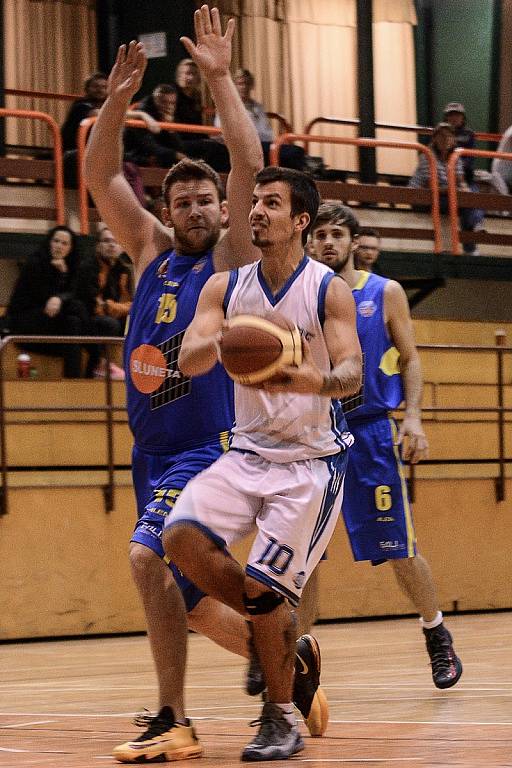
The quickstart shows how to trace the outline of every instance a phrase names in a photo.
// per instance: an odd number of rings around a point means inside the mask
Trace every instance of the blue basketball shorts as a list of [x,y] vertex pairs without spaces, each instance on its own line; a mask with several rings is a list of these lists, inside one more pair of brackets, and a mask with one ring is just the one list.
[[224,453],[224,448],[217,439],[198,447],[175,454],[152,454],[134,446],[132,453],[132,474],[137,503],[138,518],[131,541],[147,546],[167,563],[184,597],[187,611],[192,610],[205,594],[185,577],[182,573],[165,555],[162,545],[162,535],[165,518],[172,513],[175,504],[181,492],[189,481],[203,470],[207,468]]
[[343,516],[355,561],[370,560],[375,565],[390,559],[401,559],[416,556],[416,539],[404,472],[399,449],[394,443],[397,430],[395,422],[387,416],[358,424],[349,423],[349,427],[355,438],[354,445],[350,448],[342,511]]

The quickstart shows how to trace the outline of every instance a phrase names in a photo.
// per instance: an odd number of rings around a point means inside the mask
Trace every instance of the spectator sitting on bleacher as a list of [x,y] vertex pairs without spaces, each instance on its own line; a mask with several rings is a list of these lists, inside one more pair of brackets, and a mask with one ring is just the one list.
[[[270,147],[275,139],[272,127],[262,104],[253,99],[251,94],[255,86],[255,80],[253,75],[248,69],[238,69],[234,78],[236,86],[246,109],[250,115],[258,133],[263,148],[265,164],[268,165]],[[304,171],[305,161],[305,153],[302,147],[291,144],[285,144],[280,148],[279,162],[281,166]],[[219,118],[216,114],[214,122],[215,127],[221,127]]]
[[[497,189],[500,194],[510,194],[512,190],[512,160],[497,158],[492,160],[491,170],[493,181],[493,186]],[[509,126],[503,134],[497,148],[498,152],[512,153],[512,126]]]
[[[76,296],[86,307],[88,319],[88,334],[98,336],[123,336],[127,317],[129,313],[133,296],[133,272],[130,259],[122,250],[109,229],[102,225],[97,235],[95,255],[83,260],[78,270]],[[94,350],[91,345],[88,367],[88,374],[95,378],[103,378],[106,373],[106,359],[100,356],[102,351],[97,345]],[[110,366],[111,379],[124,379],[124,370],[111,361]]]
[[[456,147],[456,138],[452,126],[448,123],[440,123],[435,126],[430,145],[436,159],[438,180],[440,191],[440,207],[441,213],[446,214],[448,210],[447,196],[446,192],[448,183],[447,168],[448,159]],[[430,188],[430,167],[426,155],[422,154],[419,159],[418,165],[414,174],[407,185],[412,188]],[[471,208],[460,208],[459,213],[462,231],[473,231],[482,227],[483,214],[482,210]],[[456,163],[457,188],[464,191],[470,191],[464,177],[464,170],[460,157]],[[476,243],[463,243],[464,253],[478,255]]]
[[[7,311],[9,329],[12,334],[40,335],[80,335],[84,333],[85,310],[83,306],[74,296],[79,259],[76,237],[72,230],[64,226],[57,226],[49,231],[44,242],[34,255],[27,260],[22,269],[14,288]],[[24,349],[62,357],[64,362],[64,377],[69,378],[76,378],[81,376],[81,347],[77,344],[23,344]]]
[[[205,160],[218,172],[229,172],[229,159],[225,147],[218,142],[200,135],[161,130],[151,133],[143,129],[130,128],[126,130],[124,136],[125,156],[138,165],[153,165],[167,168],[186,156]],[[173,84],[160,84],[138,104],[138,111],[145,113],[158,122],[181,122],[176,115],[178,96],[177,86]]]
[[[63,160],[64,166],[64,176],[65,186],[69,188],[76,188],[78,180],[77,173],[77,133],[82,121],[89,117],[96,116],[107,97],[108,81],[103,73],[98,72],[90,76],[84,83],[85,96],[74,101],[61,128],[61,132],[64,154]],[[127,160],[124,161],[123,168],[125,175],[137,198],[142,205],[146,203],[141,177],[136,166]],[[127,113],[127,117],[134,119],[143,119],[150,130],[154,129],[154,121],[144,113],[132,110]]]
[[98,72],[90,76],[84,83],[84,96],[74,101],[62,126],[61,131],[64,152],[77,149],[77,132],[80,125],[81,121],[88,117],[102,106],[107,96],[107,78],[105,74]]
[[[201,83],[201,77],[199,69],[195,62],[191,58],[180,60],[175,71],[175,81],[177,89],[177,98],[175,120],[178,123],[194,125],[202,125],[203,121]],[[181,137],[186,140],[199,140],[204,138],[203,134],[181,133]]]
[[[125,156],[138,165],[146,166],[169,167],[186,156],[184,145],[178,133],[172,131],[162,130],[156,125],[149,130],[141,128],[126,128],[124,134],[124,148]],[[160,84],[153,90],[152,94],[143,99],[138,105],[138,111],[147,114],[156,122],[175,122],[175,113],[177,98],[177,88],[171,84]]]
[[[466,116],[464,104],[457,102],[451,102],[446,105],[443,114],[444,120],[451,125],[454,131],[456,140],[456,147],[466,149],[474,149],[476,145],[475,134],[473,130],[466,125]],[[464,171],[464,177],[468,185],[472,191],[478,191],[477,187],[473,188],[474,172],[474,157],[468,156],[462,156],[461,160]]]

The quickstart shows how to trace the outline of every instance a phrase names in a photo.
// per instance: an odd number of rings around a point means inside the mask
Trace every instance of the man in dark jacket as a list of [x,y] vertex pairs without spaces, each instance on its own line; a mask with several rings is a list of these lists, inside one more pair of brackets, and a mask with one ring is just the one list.
[[85,82],[84,87],[85,95],[73,102],[61,130],[64,152],[77,149],[77,131],[82,120],[88,117],[102,106],[107,96],[107,76],[100,72],[92,74]]

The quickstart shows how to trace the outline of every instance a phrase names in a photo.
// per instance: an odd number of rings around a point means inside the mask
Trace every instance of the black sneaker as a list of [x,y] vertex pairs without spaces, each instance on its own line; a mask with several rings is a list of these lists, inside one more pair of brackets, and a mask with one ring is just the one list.
[[304,743],[300,735],[297,724],[292,726],[285,717],[281,708],[273,703],[267,701],[263,706],[262,714],[259,719],[250,724],[260,726],[258,734],[244,749],[241,756],[241,761],[255,761],[278,760],[286,759],[304,749]]
[[456,656],[452,643],[452,638],[450,633],[442,623],[433,629],[423,629],[426,641],[427,650],[431,661],[433,682],[437,688],[444,689],[454,686],[458,681],[462,675],[463,669],[460,659]]
[[329,717],[328,703],[324,693],[320,687],[321,657],[319,645],[314,637],[306,634],[297,639],[296,646],[295,673],[293,695],[293,701],[303,716],[311,736],[322,736],[326,729]]
[[141,735],[132,741],[127,742],[115,747],[112,753],[114,758],[120,762],[133,763],[159,762],[184,759],[199,758],[202,754],[202,748],[192,726],[188,720],[186,724],[176,723],[172,709],[165,705],[157,715],[141,714],[134,719],[135,726],[147,728]]

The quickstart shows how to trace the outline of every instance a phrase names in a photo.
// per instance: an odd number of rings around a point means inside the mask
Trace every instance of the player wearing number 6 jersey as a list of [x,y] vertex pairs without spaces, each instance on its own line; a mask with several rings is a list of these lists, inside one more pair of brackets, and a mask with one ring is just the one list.
[[[347,451],[352,442],[337,398],[356,392],[360,386],[361,354],[356,332],[354,303],[346,284],[327,268],[304,256],[303,243],[318,208],[319,198],[315,183],[303,173],[287,169],[267,168],[257,174],[250,218],[253,243],[261,249],[262,261],[211,277],[201,294],[194,318],[185,335],[178,362],[183,373],[192,377],[205,375],[217,362],[218,337],[225,319],[238,314],[262,315],[274,309],[298,326],[304,339],[304,362],[299,366],[282,368],[283,378],[279,384],[264,383],[260,389],[235,385],[235,424],[231,449],[213,465],[188,483],[166,523],[163,540],[168,557],[202,590],[252,619],[254,643],[267,685],[267,700],[262,710],[260,734],[243,751],[242,760],[284,760],[303,748],[291,704],[295,633],[294,616],[288,604],[296,607],[306,580],[323,553],[333,531],[340,510]],[[257,530],[245,571],[226,552],[231,545],[253,531]]]
[[[427,454],[428,444],[421,423],[422,376],[405,292],[397,282],[354,268],[354,251],[357,246],[358,223],[350,209],[337,203],[321,205],[311,236],[311,247],[316,258],[342,276],[352,290],[357,309],[357,330],[363,353],[363,387],[359,395],[343,402],[349,427],[355,439],[347,470],[343,508],[343,514],[355,560],[370,560],[374,565],[390,561],[399,585],[419,612],[432,667],[433,681],[438,688],[447,688],[456,684],[462,673],[462,666],[453,649],[450,633],[443,625],[430,568],[424,558],[416,552],[416,541],[400,452],[405,439],[404,458],[415,463]],[[405,412],[399,430],[388,414],[399,406],[405,399]]]

